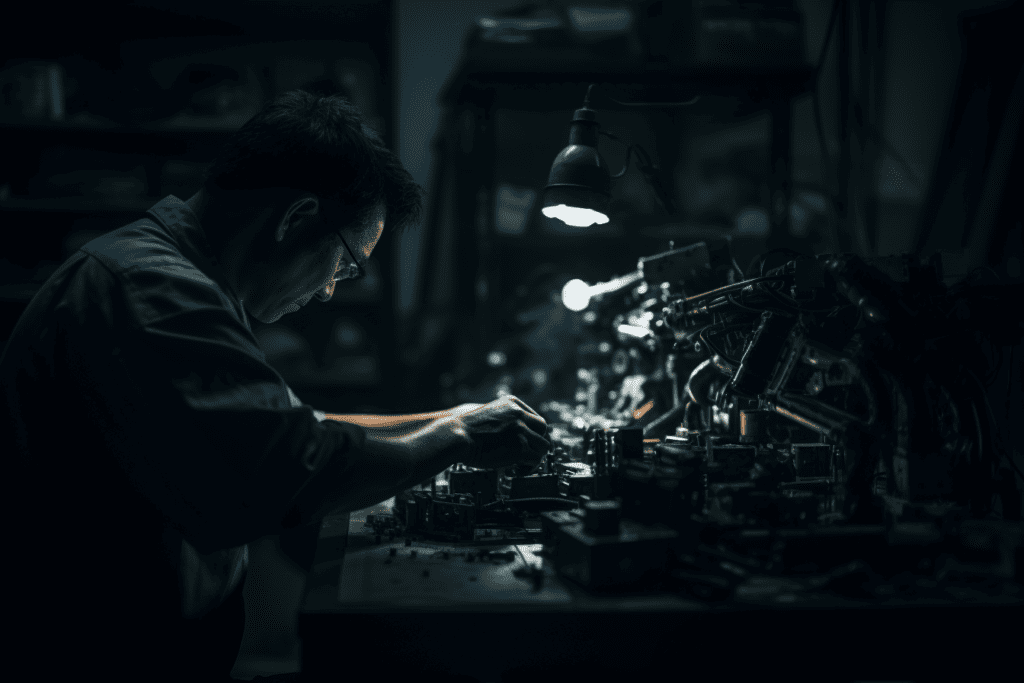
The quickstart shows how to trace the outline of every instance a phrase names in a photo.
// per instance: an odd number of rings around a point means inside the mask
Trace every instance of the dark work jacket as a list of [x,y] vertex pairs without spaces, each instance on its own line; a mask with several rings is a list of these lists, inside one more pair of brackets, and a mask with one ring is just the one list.
[[171,195],[151,208],[148,217],[90,241],[61,265],[29,303],[0,358],[0,457],[4,462],[8,628],[17,632],[10,652],[40,676],[96,674],[107,679],[226,679],[236,656],[244,624],[240,587],[247,560],[246,544],[264,535],[286,533],[312,538],[349,461],[360,455],[365,433],[357,426],[318,420],[310,406],[303,406],[265,359],[238,298],[222,276],[197,217],[183,201]]

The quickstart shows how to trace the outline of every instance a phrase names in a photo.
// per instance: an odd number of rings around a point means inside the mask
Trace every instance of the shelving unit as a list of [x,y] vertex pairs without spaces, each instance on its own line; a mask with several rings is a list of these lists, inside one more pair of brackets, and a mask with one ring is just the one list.
[[[78,23],[78,31],[15,37],[0,48],[0,63],[10,70],[29,62],[54,66],[70,84],[77,72],[114,77],[88,101],[99,107],[73,112],[68,105],[44,107],[27,119],[12,108],[11,92],[5,94],[0,122],[0,228],[16,238],[0,257],[0,339],[6,340],[22,311],[49,273],[87,240],[143,217],[147,209],[170,193],[185,200],[200,187],[202,168],[212,160],[223,141],[251,115],[252,105],[211,113],[185,98],[176,112],[144,98],[173,92],[156,83],[162,72],[223,60],[226,67],[258,77],[230,87],[253,87],[263,101],[298,86],[326,93],[346,91],[391,146],[392,121],[390,3],[354,2],[322,6],[312,18],[291,3],[269,0],[256,6],[230,1],[215,6],[184,2],[163,10],[158,2],[90,10],[69,9],[66,19]],[[396,354],[391,286],[393,241],[385,239],[366,266],[372,277],[352,287],[339,287],[330,305],[317,302],[271,326],[252,321],[255,334],[264,335],[267,327],[278,327],[310,351],[304,367],[268,352],[268,358],[301,398],[327,411],[388,410],[393,366],[384,360]],[[338,345],[334,337],[341,333],[362,340],[360,344]],[[77,84],[79,95],[93,85],[84,75]],[[54,173],[75,176],[59,185],[51,180]],[[161,112],[153,121],[146,118],[145,111]],[[111,169],[106,184],[99,169]],[[86,62],[101,69],[80,70]]]

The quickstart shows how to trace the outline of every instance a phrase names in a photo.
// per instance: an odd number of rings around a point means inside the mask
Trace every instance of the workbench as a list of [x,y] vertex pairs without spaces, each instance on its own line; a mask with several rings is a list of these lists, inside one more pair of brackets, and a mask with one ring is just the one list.
[[357,666],[376,677],[416,676],[416,680],[536,681],[541,680],[652,680],[657,676],[736,679],[753,675],[822,681],[893,680],[955,680],[1004,678],[1021,641],[1024,591],[994,597],[978,595],[940,600],[857,601],[825,595],[809,600],[787,590],[785,578],[765,586],[759,595],[709,603],[677,595],[593,595],[557,576],[543,559],[540,545],[495,536],[457,544],[386,536],[378,540],[365,524],[366,514],[386,512],[389,504],[325,519],[299,620],[304,681],[351,679]]

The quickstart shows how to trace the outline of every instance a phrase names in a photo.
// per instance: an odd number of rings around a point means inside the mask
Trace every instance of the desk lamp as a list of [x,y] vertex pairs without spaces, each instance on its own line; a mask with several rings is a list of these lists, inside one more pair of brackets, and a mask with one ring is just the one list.
[[607,209],[610,199],[610,180],[623,176],[628,168],[630,157],[635,149],[639,158],[637,166],[654,189],[659,199],[669,213],[674,213],[673,203],[656,175],[661,171],[653,165],[647,152],[638,144],[628,145],[624,166],[621,171],[613,176],[609,175],[608,167],[598,150],[598,136],[602,135],[618,141],[618,137],[611,133],[600,130],[595,111],[588,106],[594,83],[588,87],[582,108],[575,110],[570,128],[569,143],[557,156],[552,165],[544,194],[543,214],[550,218],[557,218],[574,228],[608,223]]

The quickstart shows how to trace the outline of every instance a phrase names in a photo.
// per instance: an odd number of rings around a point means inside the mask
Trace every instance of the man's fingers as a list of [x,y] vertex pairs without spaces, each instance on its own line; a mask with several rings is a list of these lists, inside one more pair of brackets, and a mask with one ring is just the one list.
[[547,431],[547,422],[542,418],[526,412],[519,421],[524,423],[528,428],[542,436],[546,435]]
[[534,415],[539,418],[541,417],[538,413],[523,401],[515,396],[509,396],[508,398],[526,411],[530,414]]
[[537,433],[530,427],[521,420],[518,422],[522,428],[519,434],[525,438],[527,447],[532,451],[542,454],[547,452],[550,448],[550,442],[541,435]]

